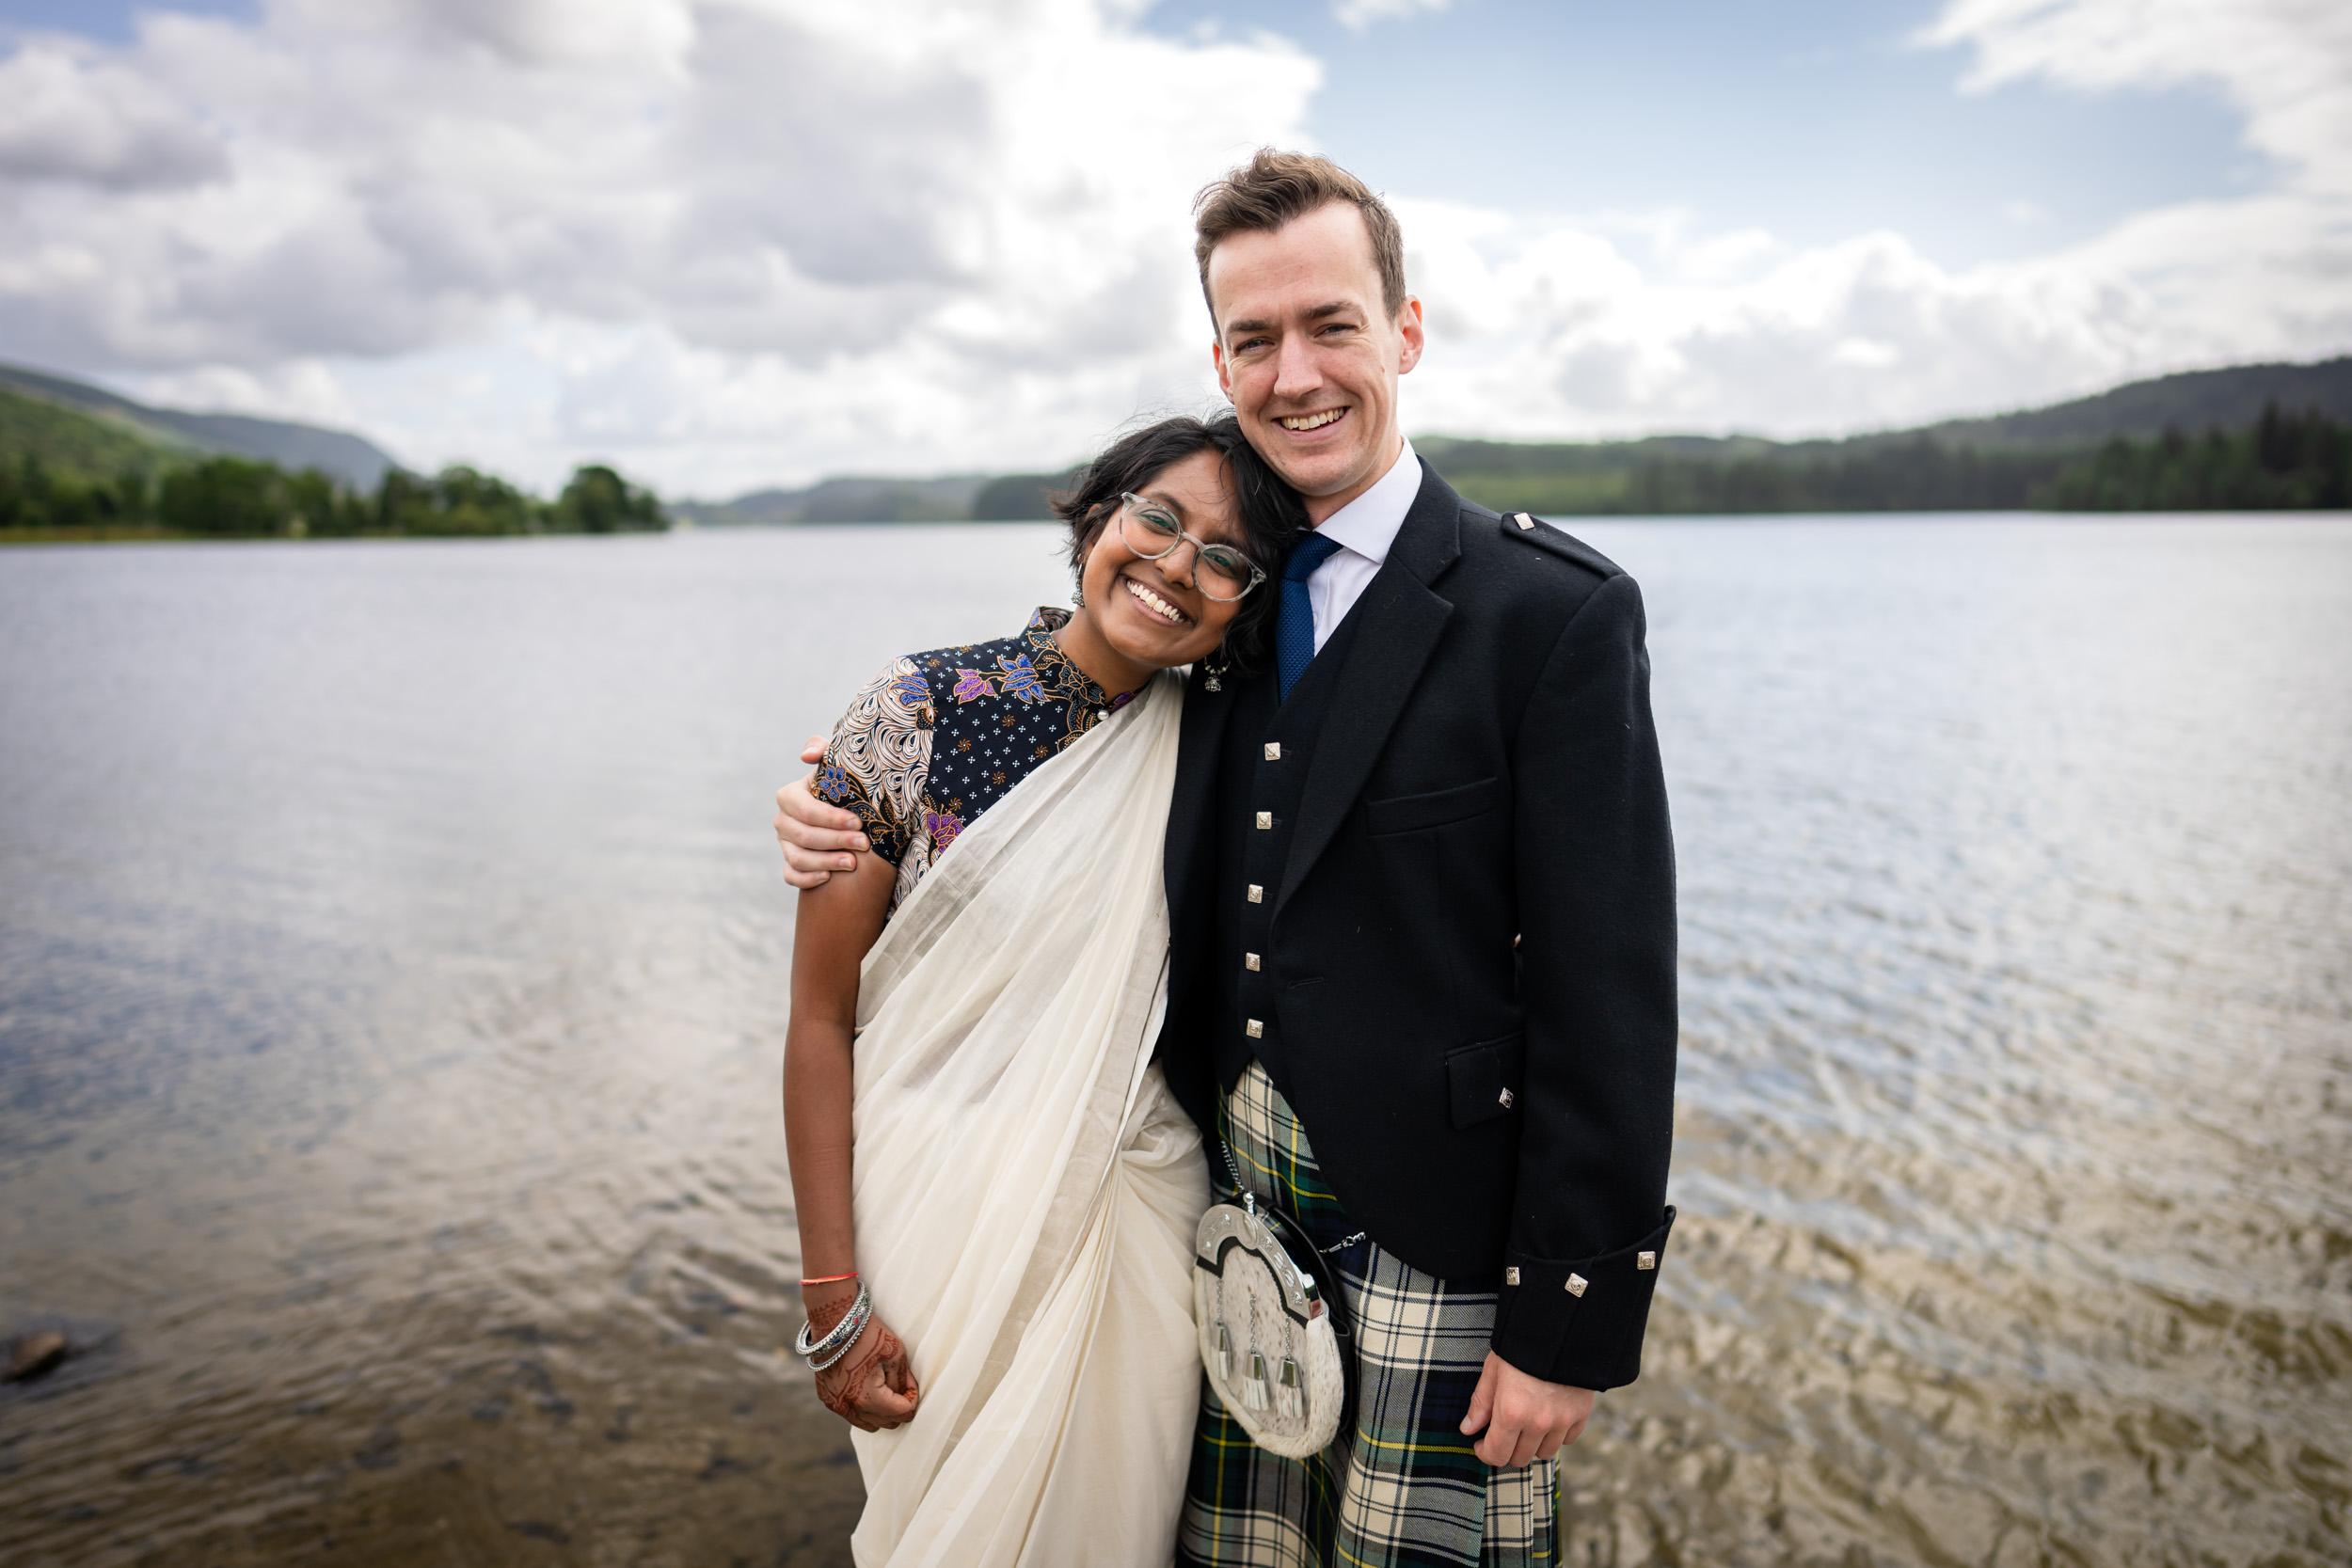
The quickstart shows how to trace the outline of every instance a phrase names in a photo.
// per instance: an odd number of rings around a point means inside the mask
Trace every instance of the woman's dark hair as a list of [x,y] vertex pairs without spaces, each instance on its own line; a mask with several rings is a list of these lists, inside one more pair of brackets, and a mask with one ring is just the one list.
[[1302,500],[1248,444],[1233,415],[1211,420],[1175,416],[1120,437],[1076,475],[1069,491],[1048,497],[1053,509],[1071,528],[1070,561],[1081,574],[1089,551],[1120,508],[1122,494],[1137,491],[1168,466],[1199,451],[1216,451],[1224,460],[1242,530],[1240,546],[1269,578],[1245,595],[1212,660],[1244,674],[1259,667],[1269,646],[1279,598],[1279,576],[1294,537],[1306,521]]

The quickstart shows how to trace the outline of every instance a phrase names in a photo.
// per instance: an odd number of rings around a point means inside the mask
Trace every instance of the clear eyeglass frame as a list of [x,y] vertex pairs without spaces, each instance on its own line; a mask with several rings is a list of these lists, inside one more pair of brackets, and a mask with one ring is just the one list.
[[[1122,493],[1120,525],[1122,544],[1138,559],[1162,560],[1189,541],[1196,548],[1195,584],[1203,596],[1217,602],[1232,602],[1245,596],[1268,578],[1268,574],[1236,547],[1217,542],[1203,541],[1185,531],[1167,507],[1134,493]],[[1241,585],[1231,593],[1214,592],[1211,586],[1212,579],[1228,586],[1237,582]],[[1145,531],[1137,538],[1138,527]]]

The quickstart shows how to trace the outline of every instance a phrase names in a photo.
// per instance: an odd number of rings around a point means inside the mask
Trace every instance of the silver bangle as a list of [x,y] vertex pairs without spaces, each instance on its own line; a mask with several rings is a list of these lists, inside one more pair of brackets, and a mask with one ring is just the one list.
[[812,1372],[822,1372],[847,1357],[875,1316],[870,1296],[855,1305],[847,1319],[855,1326],[838,1348],[828,1354],[811,1357],[808,1364]]
[[848,1313],[822,1338],[812,1342],[810,1338],[811,1323],[804,1323],[793,1344],[794,1353],[815,1363],[815,1358],[846,1349],[855,1341],[871,1313],[871,1293],[862,1280]]
[[876,1318],[872,1304],[863,1312],[850,1312],[859,1325],[859,1332],[850,1337],[850,1341],[821,1362],[815,1356],[809,1356],[809,1370],[814,1373],[821,1373],[859,1346],[859,1336],[864,1336],[866,1327]]
[[849,1325],[871,1302],[869,1288],[861,1280],[848,1313],[821,1338],[812,1341],[809,1335],[814,1323],[806,1321],[795,1339],[793,1348],[796,1354],[804,1357],[824,1354],[855,1338],[849,1331]]

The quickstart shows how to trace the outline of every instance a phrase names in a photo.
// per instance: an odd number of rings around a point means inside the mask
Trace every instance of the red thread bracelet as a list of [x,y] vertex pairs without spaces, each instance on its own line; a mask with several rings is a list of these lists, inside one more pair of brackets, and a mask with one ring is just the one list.
[[804,1287],[814,1285],[841,1282],[858,1278],[859,1275],[856,1270],[841,1275],[813,1278],[803,1278],[799,1282]]

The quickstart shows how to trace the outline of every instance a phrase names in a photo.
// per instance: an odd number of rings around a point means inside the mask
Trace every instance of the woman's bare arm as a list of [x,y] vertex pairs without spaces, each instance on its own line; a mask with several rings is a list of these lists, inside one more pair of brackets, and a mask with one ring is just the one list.
[[[860,875],[834,879],[799,895],[783,1087],[788,1155],[804,1277],[820,1278],[857,1270],[851,1211],[853,1045],[861,962],[883,927],[896,869],[869,853],[858,856]],[[825,1402],[863,1430],[895,1427],[912,1417],[918,1395],[903,1348],[881,1318],[877,1316],[847,1355],[817,1379]],[[857,1281],[803,1287],[803,1304],[819,1332],[838,1321],[855,1296]]]

